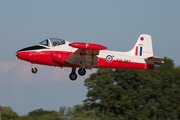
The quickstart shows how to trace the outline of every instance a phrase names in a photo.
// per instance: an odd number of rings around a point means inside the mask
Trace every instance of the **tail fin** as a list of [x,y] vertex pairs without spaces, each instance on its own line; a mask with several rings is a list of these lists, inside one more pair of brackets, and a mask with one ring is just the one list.
[[143,56],[141,57],[145,58],[153,56],[153,52],[152,43],[151,36],[146,34],[141,34],[138,39],[134,47],[131,51],[131,54],[135,56]]

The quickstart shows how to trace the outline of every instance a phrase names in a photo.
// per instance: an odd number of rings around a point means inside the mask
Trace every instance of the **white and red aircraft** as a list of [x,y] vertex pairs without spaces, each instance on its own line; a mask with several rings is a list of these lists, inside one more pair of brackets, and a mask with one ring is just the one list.
[[146,34],[141,34],[135,45],[133,49],[127,52],[108,51],[103,49],[107,49],[107,47],[101,45],[88,43],[82,43],[78,42],[72,43],[62,39],[55,38],[51,38],[44,40],[38,44],[38,45],[25,48],[18,51],[16,55],[18,58],[32,63],[32,73],[36,73],[38,69],[34,67],[34,64],[48,65],[51,66],[68,67],[72,67],[72,71],[69,76],[70,80],[75,80],[77,79],[76,68],[79,68],[78,73],[81,77],[82,76],[86,74],[86,70],[84,69],[99,68],[117,68],[136,69],[153,70],[159,68],[159,64],[163,63],[163,58],[155,57],[153,55],[151,36]]

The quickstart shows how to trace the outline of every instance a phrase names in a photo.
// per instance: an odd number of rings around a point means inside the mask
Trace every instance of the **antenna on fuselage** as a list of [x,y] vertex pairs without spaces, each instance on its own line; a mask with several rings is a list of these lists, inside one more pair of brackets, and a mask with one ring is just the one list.
[[66,69],[65,70],[62,66],[61,68],[64,72]]

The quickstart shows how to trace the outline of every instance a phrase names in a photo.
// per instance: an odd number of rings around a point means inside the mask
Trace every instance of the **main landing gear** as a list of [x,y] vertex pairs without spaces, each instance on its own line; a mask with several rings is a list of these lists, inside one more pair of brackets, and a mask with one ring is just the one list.
[[[78,73],[80,76],[84,76],[86,73],[85,66],[86,62],[82,62],[81,68],[79,68]],[[72,68],[72,72],[70,73],[69,78],[73,81],[77,79],[76,68]]]
[[72,68],[72,72],[70,73],[69,78],[73,81],[77,79],[77,74],[74,72],[76,72],[76,68]]
[[38,72],[36,71],[38,71],[36,67],[35,68],[33,64],[31,67],[32,67],[31,71],[33,72],[31,73],[35,73],[34,74]]
[[[77,79],[76,68],[72,68],[72,72],[70,73],[69,78],[73,81]],[[86,73],[86,72],[85,68],[79,68],[78,73],[80,76],[84,76]]]
[[86,70],[83,68],[79,68],[78,73],[80,76],[84,76],[86,74]]

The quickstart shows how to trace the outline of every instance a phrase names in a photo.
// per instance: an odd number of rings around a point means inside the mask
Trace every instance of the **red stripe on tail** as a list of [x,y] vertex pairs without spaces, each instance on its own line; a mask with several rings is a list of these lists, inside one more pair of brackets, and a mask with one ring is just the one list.
[[138,46],[136,46],[135,54],[137,57],[138,53]]

